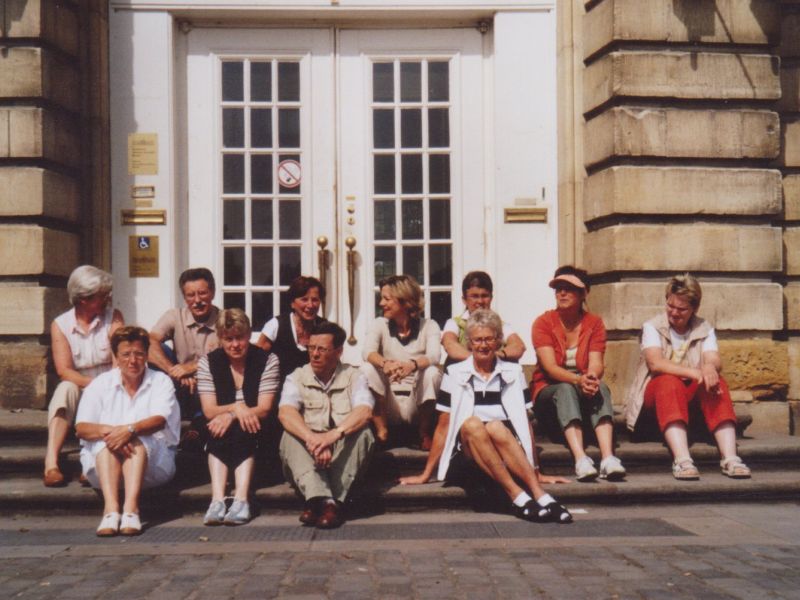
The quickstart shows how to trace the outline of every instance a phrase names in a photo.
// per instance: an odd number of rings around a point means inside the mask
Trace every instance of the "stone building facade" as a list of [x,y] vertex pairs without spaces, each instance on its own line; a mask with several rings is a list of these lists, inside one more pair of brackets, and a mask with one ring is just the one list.
[[[727,374],[740,411],[754,415],[753,430],[795,432],[800,409],[800,10],[800,2],[763,0],[563,0],[557,2],[558,138],[558,262],[583,265],[594,277],[590,308],[603,315],[611,335],[607,377],[619,400],[638,357],[637,333],[641,323],[662,308],[664,278],[675,272],[693,271],[704,283],[702,313],[717,325]],[[108,41],[109,2],[102,0],[2,0],[0,16],[0,332],[0,405],[45,407],[52,380],[47,334],[50,320],[65,307],[65,281],[72,268],[86,261],[109,269],[111,263]]]

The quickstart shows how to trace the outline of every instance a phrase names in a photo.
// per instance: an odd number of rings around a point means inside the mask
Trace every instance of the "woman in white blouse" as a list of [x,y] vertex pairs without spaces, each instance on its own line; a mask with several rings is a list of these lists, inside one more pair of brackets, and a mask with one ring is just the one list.
[[110,306],[113,279],[110,274],[90,265],[82,265],[73,271],[68,279],[67,290],[72,308],[54,319],[50,330],[54,365],[60,381],[49,404],[48,425],[48,437],[43,480],[45,487],[65,486],[66,480],[58,465],[59,455],[75,416],[82,391],[96,376],[111,369],[113,365],[110,338],[114,331],[125,323],[122,314]]
[[374,423],[378,440],[384,442],[388,439],[387,421],[411,423],[418,416],[421,448],[430,450],[433,410],[442,375],[439,369],[441,329],[436,322],[421,316],[424,309],[423,291],[413,277],[406,275],[395,275],[384,279],[379,283],[381,297],[379,305],[384,315],[374,321],[367,335],[363,350],[363,368],[376,401]]

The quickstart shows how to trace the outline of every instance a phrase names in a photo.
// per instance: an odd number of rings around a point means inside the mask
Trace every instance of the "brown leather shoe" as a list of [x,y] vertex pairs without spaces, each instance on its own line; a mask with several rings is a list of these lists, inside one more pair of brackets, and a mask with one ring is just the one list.
[[302,524],[307,525],[313,526],[317,523],[318,517],[318,512],[316,503],[311,500],[305,502],[304,509],[299,518],[299,520]]
[[43,482],[44,486],[49,487],[60,487],[65,485],[66,483],[65,479],[61,471],[57,468],[52,468],[47,470],[44,474],[43,478]]
[[344,519],[342,515],[342,511],[337,504],[326,502],[323,506],[319,516],[316,522],[316,527],[322,529],[332,529],[337,528],[344,523]]

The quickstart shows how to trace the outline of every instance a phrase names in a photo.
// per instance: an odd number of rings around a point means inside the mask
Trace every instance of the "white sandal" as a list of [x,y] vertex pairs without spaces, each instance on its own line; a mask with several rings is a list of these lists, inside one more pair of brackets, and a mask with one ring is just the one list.
[[722,473],[728,477],[736,479],[746,479],[751,477],[751,471],[738,455],[720,461],[720,464]]
[[698,480],[700,477],[699,471],[691,458],[684,458],[679,460],[674,461],[672,467],[672,472],[675,479],[685,481],[694,480]]

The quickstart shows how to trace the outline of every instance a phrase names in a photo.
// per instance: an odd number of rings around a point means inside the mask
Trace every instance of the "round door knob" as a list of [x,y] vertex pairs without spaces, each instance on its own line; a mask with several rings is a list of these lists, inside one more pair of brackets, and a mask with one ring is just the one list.
[[344,242],[348,249],[352,249],[351,250],[355,247],[356,243],[356,239],[353,237],[347,237]]
[[328,245],[328,238],[325,236],[319,236],[317,239],[317,243],[320,248],[323,249]]

